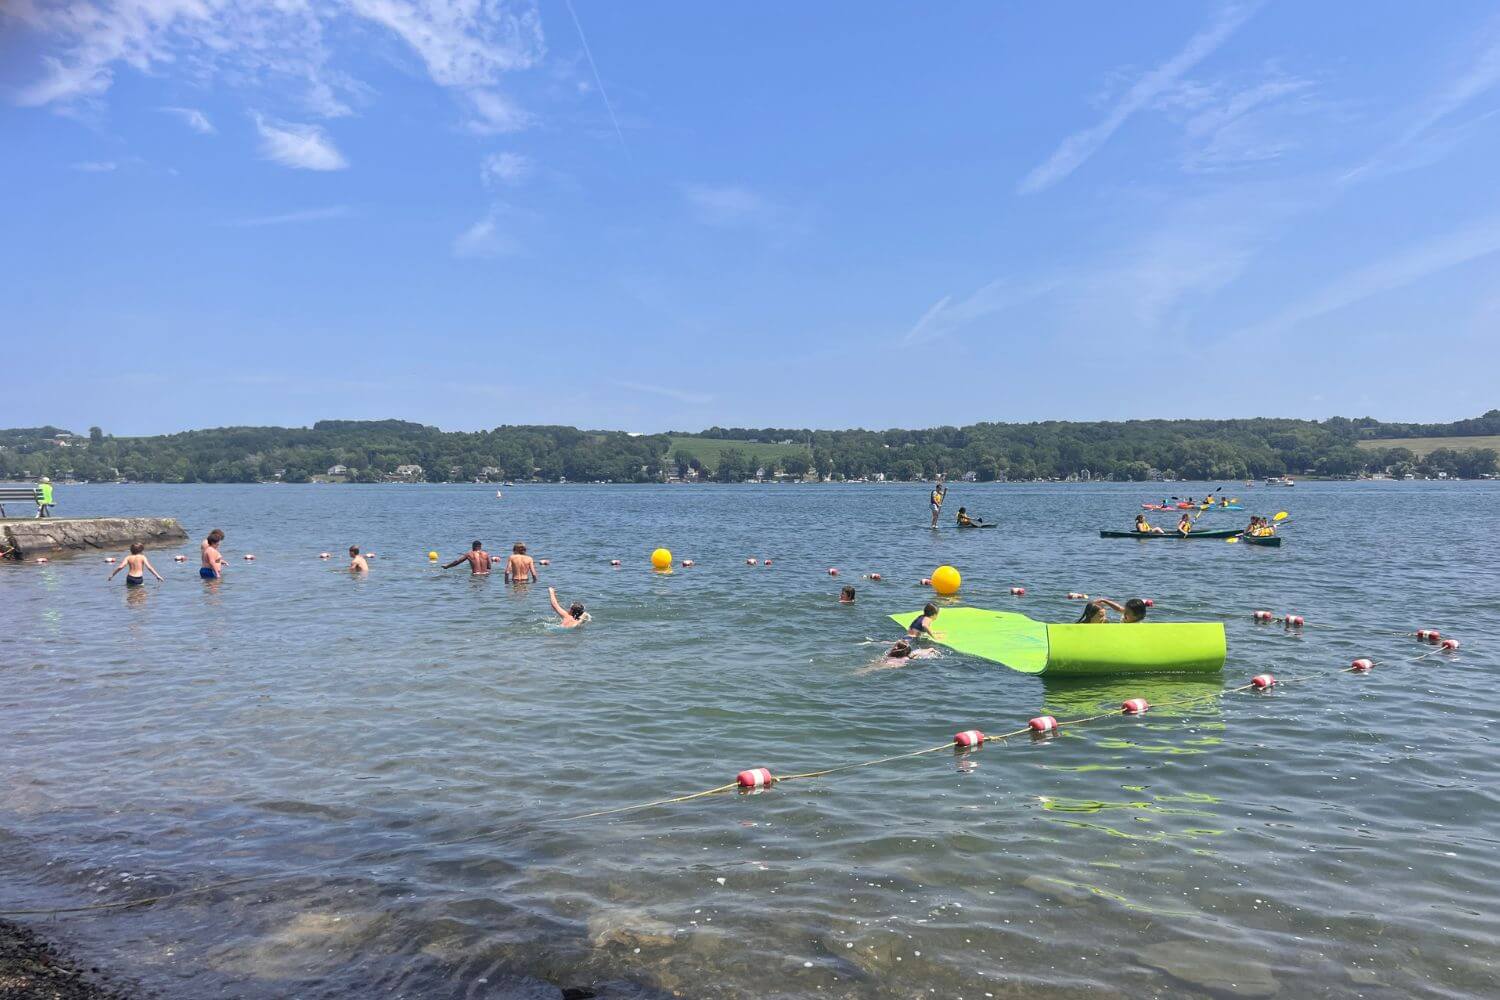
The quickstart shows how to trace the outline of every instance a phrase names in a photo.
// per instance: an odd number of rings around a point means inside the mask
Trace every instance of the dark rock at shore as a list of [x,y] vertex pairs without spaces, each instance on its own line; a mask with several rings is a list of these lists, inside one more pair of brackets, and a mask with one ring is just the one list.
[[0,919],[0,1000],[126,1000],[144,995],[139,990],[126,988],[110,982],[96,969],[85,969],[61,954],[55,946],[39,937],[25,926]]
[[0,522],[0,532],[6,546],[15,548],[22,557],[56,552],[122,549],[137,541],[147,545],[171,544],[187,540],[186,532],[175,518],[143,517],[102,517],[98,518],[47,518],[13,519]]

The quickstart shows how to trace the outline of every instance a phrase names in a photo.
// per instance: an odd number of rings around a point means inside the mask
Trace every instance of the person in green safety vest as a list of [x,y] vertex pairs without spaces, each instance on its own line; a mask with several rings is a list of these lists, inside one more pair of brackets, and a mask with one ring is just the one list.
[[39,479],[37,502],[37,518],[50,517],[50,509],[54,506],[53,495],[53,487],[49,478],[44,476]]

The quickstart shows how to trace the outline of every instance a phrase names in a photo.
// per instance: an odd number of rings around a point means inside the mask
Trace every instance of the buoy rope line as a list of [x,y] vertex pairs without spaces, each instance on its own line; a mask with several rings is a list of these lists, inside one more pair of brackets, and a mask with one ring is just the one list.
[[[911,751],[810,771],[778,776],[763,767],[740,772],[735,781],[699,791],[556,818],[552,822],[571,823],[707,798],[735,790],[756,790],[791,781],[808,780],[941,752],[971,750],[992,742],[1004,743],[1019,736],[1050,737],[1064,730],[1112,718],[1143,715],[1153,707],[1143,699],[1129,699],[1117,710],[1060,721],[1049,715],[1030,719],[1027,726],[999,734],[985,734],[975,729],[962,732],[946,743]],[[0,916],[47,916],[119,910],[155,905],[253,882],[294,877],[336,865],[390,856],[383,851],[321,861],[285,870],[241,876],[155,896],[77,906],[33,909],[0,910]],[[1183,710],[1195,704],[1231,695],[1327,678],[1328,674],[1312,674],[1279,679],[1263,673],[1245,684],[1156,704],[1156,709]],[[1376,664],[1401,665],[1416,663],[1445,649],[1434,648],[1407,660],[1391,661],[1361,658],[1336,673],[1368,673]],[[428,848],[455,846],[495,837],[505,829],[497,828],[454,839],[429,843]]]

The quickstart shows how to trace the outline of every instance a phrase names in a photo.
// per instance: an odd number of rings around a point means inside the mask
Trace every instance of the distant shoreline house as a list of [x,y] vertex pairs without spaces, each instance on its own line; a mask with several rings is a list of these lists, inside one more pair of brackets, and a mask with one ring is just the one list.
[[397,465],[392,478],[395,481],[417,482],[423,479],[424,470],[420,465],[412,464]]
[[349,473],[348,467],[342,464],[335,464],[327,469],[327,476],[347,476]]

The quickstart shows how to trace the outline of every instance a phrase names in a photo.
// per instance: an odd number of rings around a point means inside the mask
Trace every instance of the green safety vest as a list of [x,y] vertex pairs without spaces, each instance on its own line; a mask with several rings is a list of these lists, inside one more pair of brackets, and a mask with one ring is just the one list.
[[53,504],[53,486],[49,483],[39,484],[40,496],[40,503],[47,505]]

